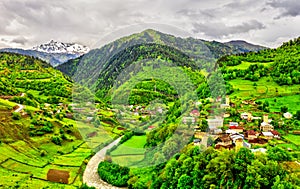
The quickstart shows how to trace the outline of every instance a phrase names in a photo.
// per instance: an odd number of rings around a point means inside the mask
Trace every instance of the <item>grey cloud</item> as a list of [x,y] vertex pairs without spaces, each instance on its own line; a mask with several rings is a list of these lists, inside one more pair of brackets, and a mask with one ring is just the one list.
[[273,0],[269,2],[266,4],[274,8],[280,9],[281,13],[280,12],[279,16],[275,17],[275,19],[278,19],[284,17],[290,16],[295,17],[300,15],[300,1],[298,0]]
[[22,36],[20,36],[10,41],[13,43],[17,43],[18,44],[25,45],[26,44],[28,40],[24,37]]
[[195,22],[193,31],[196,33],[204,33],[205,35],[217,38],[219,38],[233,34],[245,33],[250,31],[253,30],[257,30],[264,29],[265,27],[263,24],[255,20],[251,20],[248,22],[244,22],[238,25],[229,26],[224,24],[225,23],[218,22],[220,23],[196,23]]
[[[20,47],[29,48],[33,46],[53,39],[65,42],[78,42],[85,45],[91,46],[113,31],[117,31],[121,28],[131,27],[137,24],[153,23],[162,25],[154,28],[158,30],[164,30],[163,25],[169,25],[177,27],[191,34],[191,36],[205,39],[213,37],[224,37],[224,40],[230,40],[236,37],[242,38],[246,40],[250,37],[253,42],[257,39],[259,43],[268,42],[264,39],[272,34],[277,29],[280,33],[277,26],[282,26],[281,19],[275,20],[270,15],[276,15],[280,10],[282,15],[298,15],[292,6],[295,6],[299,10],[298,2],[295,0],[285,4],[280,1],[273,0],[268,2],[268,6],[266,6],[267,0],[260,1],[246,0],[241,1],[235,0],[213,0],[209,1],[189,0],[174,0],[170,1],[160,0],[113,0],[90,1],[74,0],[53,0],[49,1],[31,0],[0,0],[0,38],[4,38],[8,40],[7,42],[2,41],[2,43]],[[260,37],[248,35],[251,30],[255,30],[260,32]],[[291,25],[299,22],[298,17],[294,17],[293,21],[287,21],[286,25]],[[18,44],[11,41],[18,38],[20,35],[29,40],[27,41],[17,40]],[[121,37],[126,34],[116,32],[112,40]],[[299,30],[292,27],[293,34]],[[137,31],[128,29],[127,34],[131,34],[130,31]]]

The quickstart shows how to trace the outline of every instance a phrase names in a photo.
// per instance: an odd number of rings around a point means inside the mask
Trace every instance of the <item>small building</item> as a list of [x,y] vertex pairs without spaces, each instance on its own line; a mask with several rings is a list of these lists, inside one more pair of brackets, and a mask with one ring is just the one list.
[[148,130],[152,130],[156,127],[154,126],[150,126],[149,125]]
[[201,140],[199,139],[194,139],[193,141],[194,145],[200,145]]
[[237,138],[234,140],[234,142],[236,150],[238,150],[243,147],[243,138],[239,138],[241,137]]
[[244,141],[243,142],[243,147],[250,149],[251,149],[251,144]]
[[213,119],[207,119],[208,125],[210,130],[213,130],[223,126],[223,119],[221,118],[217,118]]
[[249,130],[247,131],[246,132],[246,137],[248,140],[252,140],[257,138],[257,135],[255,131],[253,130]]
[[284,118],[289,119],[291,119],[293,116],[291,113],[287,112],[283,114]]
[[236,122],[229,122],[229,126],[237,126],[240,125]]
[[251,149],[252,153],[258,153],[258,152],[262,153],[266,153],[267,151],[267,149],[263,148],[260,148],[256,149]]
[[280,133],[278,131],[274,130],[270,132],[274,135],[274,138],[280,139]]
[[261,131],[266,132],[272,131],[274,128],[272,125],[267,122],[262,122],[260,128]]
[[227,134],[236,134],[237,132],[233,130],[229,129],[224,132]]
[[223,131],[220,129],[214,129],[213,131],[215,135],[222,134]]
[[47,180],[53,182],[55,182],[67,184],[69,183],[68,178],[69,180],[70,175],[68,171],[58,170],[53,169],[49,169],[47,175]]
[[195,124],[196,120],[196,118],[194,117],[183,117],[183,121],[181,121],[185,124]]
[[242,133],[244,131],[244,127],[238,126],[230,126],[230,130],[236,131],[238,133]]
[[224,135],[219,137],[215,140],[216,144],[217,145],[224,146],[228,146],[232,145],[232,141],[230,137],[228,135]]
[[263,137],[268,140],[273,139],[274,135],[270,132],[262,132]]
[[190,112],[190,116],[197,117],[201,116],[200,115],[200,114],[199,110],[195,109]]
[[252,120],[252,114],[251,113],[244,112],[243,114],[242,112],[240,116],[241,118],[242,119],[250,121]]

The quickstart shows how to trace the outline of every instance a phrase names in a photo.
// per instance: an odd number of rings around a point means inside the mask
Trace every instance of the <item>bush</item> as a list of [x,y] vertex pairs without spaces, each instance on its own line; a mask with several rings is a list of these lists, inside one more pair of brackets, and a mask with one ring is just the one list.
[[12,117],[14,120],[20,120],[21,118],[21,114],[18,112],[13,112]]
[[88,186],[85,182],[81,187],[80,189],[95,189],[97,188],[93,187]]
[[57,145],[61,145],[62,143],[62,138],[59,136],[52,136],[52,137],[51,141],[55,144]]
[[101,161],[98,167],[98,173],[101,179],[115,186],[122,187],[127,186],[127,182],[129,179],[129,173],[130,169],[126,167],[123,167],[117,164],[111,163],[107,161]]

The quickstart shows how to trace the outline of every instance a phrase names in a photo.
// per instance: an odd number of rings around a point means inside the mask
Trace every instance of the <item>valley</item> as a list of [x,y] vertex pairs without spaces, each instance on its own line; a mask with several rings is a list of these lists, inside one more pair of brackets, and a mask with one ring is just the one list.
[[0,176],[0,188],[101,188],[101,183],[107,187],[142,188],[294,188],[300,187],[300,100],[300,66],[299,62],[300,38],[294,39],[275,49],[271,49],[238,41],[226,43],[188,38],[180,38],[153,30],[147,30],[119,39],[98,49],[94,49],[80,57],[75,57],[55,67],[37,57],[5,52],[0,52]]

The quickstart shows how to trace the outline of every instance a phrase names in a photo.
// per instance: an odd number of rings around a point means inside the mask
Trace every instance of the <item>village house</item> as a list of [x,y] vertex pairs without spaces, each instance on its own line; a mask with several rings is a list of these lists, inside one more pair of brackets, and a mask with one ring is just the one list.
[[265,122],[262,122],[260,128],[261,131],[266,132],[271,131],[275,128],[270,124]]
[[213,132],[215,135],[222,134],[224,132],[220,129],[214,129]]
[[232,130],[238,133],[243,133],[244,129],[244,127],[238,126],[232,126],[231,125],[230,130]]
[[243,114],[242,112],[240,116],[241,118],[242,119],[250,121],[252,120],[252,114],[251,113],[244,112]]
[[195,124],[196,120],[196,118],[194,117],[183,117],[183,121],[181,121],[185,124]]
[[270,132],[262,132],[262,136],[266,139],[268,140],[273,139],[274,135]]
[[202,140],[199,139],[194,139],[193,141],[194,145],[198,145],[199,146],[200,145],[200,141]]
[[271,132],[274,136],[274,138],[280,139],[280,133],[278,131],[274,130],[271,131]]
[[291,113],[287,112],[283,114],[284,118],[289,119],[291,119],[293,115]]
[[251,149],[252,153],[266,153],[267,151],[267,149],[263,148],[259,148],[257,149]]
[[225,104],[221,104],[220,107],[224,109],[231,107],[230,106],[230,99],[228,95],[227,95],[225,99]]
[[271,120],[268,119],[268,115],[266,113],[263,117],[263,122],[261,123],[260,130],[264,132],[268,132],[273,130],[275,128],[270,124]]
[[149,125],[148,130],[152,130],[156,127],[154,126],[150,126]]
[[190,112],[190,116],[195,117],[199,117],[200,115],[200,114],[199,110],[195,109]]
[[221,118],[217,118],[213,119],[207,119],[208,125],[210,130],[214,130],[223,126],[223,119]]
[[222,147],[225,148],[229,148],[229,149],[233,147],[232,143],[232,139],[227,135],[224,135],[219,137],[215,140],[216,146],[217,150],[218,149]]
[[234,141],[235,147],[237,151],[241,148],[243,147],[243,138],[236,138]]
[[249,140],[253,140],[257,138],[257,133],[253,130],[247,130],[246,133],[246,138]]

